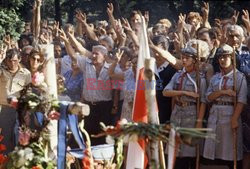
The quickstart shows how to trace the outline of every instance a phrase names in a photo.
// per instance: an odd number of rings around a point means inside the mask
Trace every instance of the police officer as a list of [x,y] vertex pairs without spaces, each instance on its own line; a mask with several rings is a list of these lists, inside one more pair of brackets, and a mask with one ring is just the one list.
[[[205,110],[206,102],[205,96],[206,88],[206,81],[204,75],[200,75],[200,86],[197,86],[196,80],[197,76],[197,71],[195,69],[197,61],[197,50],[191,46],[187,46],[186,48],[182,49],[181,59],[183,64],[183,69],[177,72],[173,77],[170,82],[165,88],[162,94],[167,97],[175,97],[175,105],[171,115],[170,122],[175,126],[192,128],[198,126],[196,127],[201,127],[201,122],[203,118]],[[191,146],[182,144],[180,146],[180,150],[177,156],[175,167],[175,169],[184,169],[195,168],[195,164],[196,148]],[[197,112],[197,102],[196,100],[199,96],[201,102],[199,112]]]
[[[221,72],[216,74],[212,77],[208,88],[206,94],[207,100],[212,103],[208,120],[208,128],[212,128],[216,134],[216,141],[211,139],[206,139],[204,145],[204,149],[203,154],[204,158],[212,160],[217,164],[228,165],[229,169],[233,168],[233,161],[234,157],[233,150],[233,130],[237,130],[237,160],[242,160],[242,131],[240,114],[241,114],[243,107],[247,100],[247,85],[245,76],[240,72],[236,68],[236,79],[234,79],[233,73],[234,72],[232,55],[233,57],[233,49],[228,45],[222,45],[217,51]],[[233,90],[234,86],[234,80],[237,82],[236,87],[236,91]],[[236,105],[233,104],[234,97],[236,97],[237,101]],[[240,168],[240,161],[237,168]]]

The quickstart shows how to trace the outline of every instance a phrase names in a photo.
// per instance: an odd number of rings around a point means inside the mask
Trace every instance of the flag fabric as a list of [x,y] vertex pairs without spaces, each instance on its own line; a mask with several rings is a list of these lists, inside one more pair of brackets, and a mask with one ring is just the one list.
[[[132,118],[134,122],[142,122],[147,123],[148,121],[147,106],[145,92],[146,86],[144,80],[144,69],[145,59],[149,59],[150,55],[148,43],[146,26],[145,21],[143,17],[142,18],[141,16],[142,20],[139,39],[139,51],[137,64],[136,81],[136,89],[134,102],[133,113]],[[128,146],[127,160],[126,167],[128,169],[142,169],[146,167],[148,162],[145,149],[146,149],[146,145],[145,140],[139,138],[138,142],[130,142]]]
[[173,169],[174,167],[175,160],[176,156],[175,157],[176,149],[176,131],[172,128],[171,128],[169,136],[168,151],[168,165],[167,169]]

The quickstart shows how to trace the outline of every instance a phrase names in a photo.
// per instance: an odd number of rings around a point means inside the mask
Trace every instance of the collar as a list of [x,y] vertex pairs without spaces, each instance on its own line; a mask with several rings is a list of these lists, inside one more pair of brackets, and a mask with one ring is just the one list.
[[108,69],[112,63],[107,63],[106,60],[103,66],[104,68]]
[[157,72],[159,73],[165,69],[169,64],[169,62],[165,61],[162,65],[157,68]]
[[[221,71],[221,78],[219,84],[219,90],[223,89],[222,88],[222,83],[224,79],[224,77],[229,77],[232,73],[233,75],[233,68],[230,72],[224,75],[223,74]],[[237,70],[236,71],[237,73]]]
[[225,72],[221,72],[222,77],[226,76],[230,76],[233,72],[233,68],[229,73],[225,74],[223,73]]

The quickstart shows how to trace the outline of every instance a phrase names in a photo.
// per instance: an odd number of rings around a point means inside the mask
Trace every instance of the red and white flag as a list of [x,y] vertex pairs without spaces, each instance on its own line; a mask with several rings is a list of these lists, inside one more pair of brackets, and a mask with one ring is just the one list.
[[[133,111],[133,115],[132,117],[134,122],[142,122],[147,123],[148,121],[148,112],[146,98],[145,92],[146,88],[144,75],[144,69],[145,59],[149,59],[150,55],[148,43],[147,33],[145,21],[143,17],[140,18],[142,18],[142,22],[140,32],[140,41],[138,59],[137,63],[136,82],[136,89],[134,103]],[[147,165],[148,160],[146,154],[146,145],[145,140],[141,139],[140,139],[136,142],[129,142],[128,149],[126,167],[126,169],[142,169],[146,167]]]

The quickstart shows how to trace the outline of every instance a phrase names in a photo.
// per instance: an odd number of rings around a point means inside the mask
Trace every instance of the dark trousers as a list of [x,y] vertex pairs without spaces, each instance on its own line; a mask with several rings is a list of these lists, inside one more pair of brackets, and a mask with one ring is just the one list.
[[2,134],[4,137],[1,143],[5,145],[7,150],[2,153],[7,154],[10,152],[14,150],[15,145],[16,141],[15,134],[15,126],[17,118],[17,114],[15,109],[11,107],[7,106],[0,105],[0,127],[2,130],[1,136]]
[[[234,169],[234,162],[232,161],[223,160],[219,159],[212,160],[204,158],[201,158],[201,163],[204,165],[212,165],[210,166],[215,165],[227,166],[229,169]],[[238,161],[237,162],[237,169],[242,169],[243,165],[242,167],[242,160]]]
[[101,130],[100,122],[103,122],[106,126],[111,124],[112,117],[111,119],[111,117],[112,101],[100,101],[102,102],[88,103],[87,101],[87,103],[90,107],[90,112],[89,116],[85,117],[84,120],[84,127],[90,136],[91,141],[91,145],[94,145],[105,144],[105,137],[96,138],[92,138],[91,135],[95,135],[100,133],[104,131]]
[[175,163],[174,169],[195,169],[196,167],[196,158],[194,157],[177,157]]

